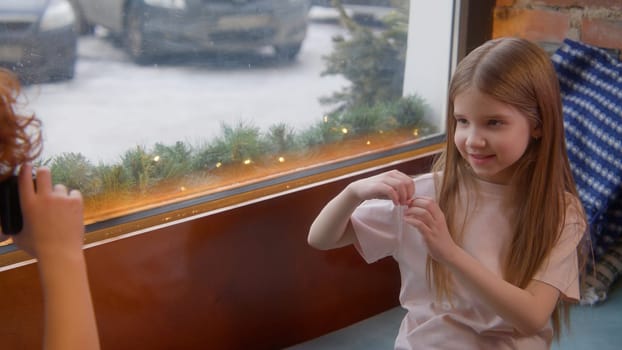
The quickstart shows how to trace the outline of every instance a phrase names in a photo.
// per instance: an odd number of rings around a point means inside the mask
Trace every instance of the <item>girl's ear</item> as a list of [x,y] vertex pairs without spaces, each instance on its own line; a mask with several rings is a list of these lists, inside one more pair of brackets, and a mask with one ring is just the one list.
[[537,125],[533,127],[532,126],[531,135],[532,138],[537,140],[541,138],[542,136],[542,130],[541,126]]

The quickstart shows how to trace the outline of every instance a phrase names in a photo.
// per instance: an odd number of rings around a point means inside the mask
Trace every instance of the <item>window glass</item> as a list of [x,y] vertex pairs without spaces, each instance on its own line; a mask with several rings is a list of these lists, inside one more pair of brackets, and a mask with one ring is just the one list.
[[286,181],[340,162],[380,156],[391,150],[415,149],[442,133],[444,104],[452,54],[454,1],[392,0],[146,0],[136,1],[114,0],[10,0],[0,5],[0,64],[15,71],[24,83],[23,112],[34,113],[43,121],[44,151],[39,163],[51,167],[55,181],[81,190],[86,200],[85,224],[91,225],[201,198],[280,179]]

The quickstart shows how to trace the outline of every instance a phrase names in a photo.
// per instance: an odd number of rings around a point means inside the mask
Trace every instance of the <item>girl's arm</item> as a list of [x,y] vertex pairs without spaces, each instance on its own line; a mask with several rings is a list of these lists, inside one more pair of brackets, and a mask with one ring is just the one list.
[[360,180],[351,183],[325,206],[311,225],[308,237],[308,243],[315,248],[324,250],[342,247],[353,243],[355,239],[354,231],[350,224],[350,216],[363,200],[378,198],[390,199],[397,205],[407,205],[414,193],[414,184],[411,177],[396,170],[392,170],[381,174]]
[[311,225],[308,237],[308,242],[312,247],[323,250],[337,248],[352,244],[354,241],[354,231],[351,225],[349,225],[351,215],[361,201],[352,190],[349,184],[348,186],[334,198],[324,207]]
[[50,350],[57,349],[99,349],[98,334],[87,276],[87,270],[83,254],[77,252],[73,254],[65,254],[49,259],[39,259],[39,268],[44,298],[44,349]]
[[88,281],[86,265],[82,249],[84,232],[83,219],[83,202],[79,191],[69,191],[62,185],[52,186],[50,170],[43,168],[37,169],[36,190],[32,178],[32,167],[28,164],[22,167],[19,177],[19,192],[24,224],[22,231],[14,237],[16,245],[37,259],[44,298],[44,348],[48,350],[65,350],[78,349],[82,350],[99,349],[98,334]]
[[444,215],[436,203],[430,198],[416,197],[405,213],[404,220],[418,229],[426,244],[430,255],[445,266],[469,289],[485,301],[498,315],[511,324],[520,332],[527,335],[533,334],[541,330],[548,322],[557,303],[560,293],[554,286],[533,279],[524,290],[497,276],[455,243],[449,234]]

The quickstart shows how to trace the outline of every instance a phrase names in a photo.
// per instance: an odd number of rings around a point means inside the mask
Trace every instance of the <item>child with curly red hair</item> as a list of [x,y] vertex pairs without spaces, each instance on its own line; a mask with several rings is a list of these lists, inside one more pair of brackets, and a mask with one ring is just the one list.
[[[22,115],[15,110],[20,94],[20,83],[10,71],[0,69],[0,181],[19,171],[18,182],[19,195],[23,219],[23,227],[13,238],[15,244],[37,260],[44,300],[44,336],[43,343],[45,349],[100,349],[95,317],[89,287],[83,249],[84,226],[83,221],[83,202],[79,190],[69,190],[61,184],[53,185],[49,168],[41,167],[36,170],[36,180],[32,178],[33,168],[30,162],[40,154],[42,141],[39,127],[41,122],[33,115]],[[0,240],[8,238],[0,233]]]

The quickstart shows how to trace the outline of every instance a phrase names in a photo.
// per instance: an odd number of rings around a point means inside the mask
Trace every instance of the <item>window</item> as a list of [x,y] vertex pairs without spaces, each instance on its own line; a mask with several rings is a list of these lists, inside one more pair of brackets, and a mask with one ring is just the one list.
[[[407,158],[422,148],[442,143],[446,96],[451,66],[460,52],[455,35],[459,17],[453,15],[460,1],[397,0],[377,11],[385,18],[358,17],[329,6],[312,6],[305,0],[249,0],[237,2],[190,0],[97,1],[93,0],[57,0],[38,10],[43,15],[11,20],[3,28],[17,28],[41,20],[35,47],[0,44],[0,60],[20,74],[25,83],[26,111],[35,113],[43,122],[44,150],[40,163],[51,167],[56,181],[81,190],[85,198],[87,232],[106,229],[106,238],[240,204],[235,195],[252,201],[302,187],[338,174],[340,169],[375,160]],[[35,57],[46,56],[46,71],[36,70]],[[33,9],[16,0],[15,7]],[[137,220],[148,220],[149,224],[135,224]]]

